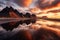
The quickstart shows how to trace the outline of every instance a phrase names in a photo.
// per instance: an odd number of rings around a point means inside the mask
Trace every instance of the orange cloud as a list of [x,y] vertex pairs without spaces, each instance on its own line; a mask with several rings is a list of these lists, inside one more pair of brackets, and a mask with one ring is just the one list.
[[19,4],[24,7],[29,7],[32,2],[32,0],[18,0],[21,2]]
[[36,7],[39,7],[41,9],[48,9],[59,6],[60,4],[60,0],[48,0],[50,1],[44,0],[38,0],[37,4],[38,2],[38,6]]

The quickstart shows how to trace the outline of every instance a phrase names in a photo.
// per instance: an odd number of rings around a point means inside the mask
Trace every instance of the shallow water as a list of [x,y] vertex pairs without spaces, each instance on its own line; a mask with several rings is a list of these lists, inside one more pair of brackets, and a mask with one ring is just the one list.
[[[59,37],[60,39],[60,22],[58,21],[54,21],[42,19],[30,20],[32,19],[28,20],[18,21],[20,23],[18,27],[13,29],[12,31],[8,30],[7,32],[4,28],[3,29],[1,25],[0,32],[0,40],[6,40],[4,39],[11,40],[21,40],[25,39],[26,38],[26,40],[29,39],[27,40],[51,40],[49,39],[54,40],[60,40]],[[25,36],[24,35],[30,35],[32,36],[27,36],[29,37]],[[23,37],[22,38],[22,39],[19,38]],[[24,34],[21,34],[22,33]],[[26,33],[27,33],[28,34],[26,34]],[[41,34],[41,35],[40,36],[40,34]],[[55,35],[55,36],[54,37],[54,35]],[[33,38],[34,39],[32,39],[32,38]],[[24,37],[25,37],[25,38],[24,38]]]

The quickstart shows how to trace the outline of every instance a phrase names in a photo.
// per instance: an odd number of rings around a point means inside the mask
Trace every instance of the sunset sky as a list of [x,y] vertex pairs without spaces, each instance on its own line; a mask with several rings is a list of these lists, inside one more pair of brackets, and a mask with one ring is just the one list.
[[4,7],[6,3],[7,5],[11,5],[15,7],[15,8],[22,7],[27,7],[32,8],[37,7],[41,9],[45,9],[48,8],[46,9],[56,6],[59,2],[60,4],[60,0],[0,0],[0,6],[1,8],[1,4],[5,4],[3,5]]
[[[2,6],[14,4],[12,6],[16,5],[14,6],[18,7],[16,6],[23,7],[30,7],[31,8],[35,6],[34,3],[35,5],[36,0],[0,0],[0,8]],[[7,3],[7,1],[8,1],[8,2]]]

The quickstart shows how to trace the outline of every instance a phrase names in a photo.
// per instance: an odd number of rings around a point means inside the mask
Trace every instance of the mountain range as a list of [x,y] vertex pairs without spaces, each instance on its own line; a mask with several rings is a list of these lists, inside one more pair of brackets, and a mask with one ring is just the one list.
[[[17,11],[17,10],[12,7],[6,7],[1,11],[0,12],[0,18],[29,18],[31,19],[27,20],[22,21],[22,20],[18,22],[10,22],[2,24],[1,25],[4,29],[9,30],[11,30],[17,27],[18,27],[19,23],[20,24],[26,23],[27,25],[31,23],[35,23],[36,20],[33,18],[36,18],[36,15],[35,14],[31,14],[27,12],[26,14],[21,13]],[[34,20],[33,21],[33,19],[34,19]]]

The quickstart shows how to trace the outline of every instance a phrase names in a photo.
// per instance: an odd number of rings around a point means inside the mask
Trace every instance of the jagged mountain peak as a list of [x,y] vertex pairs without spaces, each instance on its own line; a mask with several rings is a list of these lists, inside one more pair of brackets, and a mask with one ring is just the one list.
[[[11,7],[6,6],[0,13],[0,17],[4,17],[13,18],[25,18],[23,17],[28,18],[37,18],[34,16],[30,15],[30,13],[26,13],[25,16],[23,13],[19,12],[17,11],[19,10],[17,10],[10,6]],[[27,25],[31,23],[34,23],[35,21],[31,19],[32,20],[28,19],[30,20],[26,20],[22,21],[22,20],[18,22],[10,22],[2,24],[1,25],[4,29],[9,30],[13,30],[13,29],[18,27],[19,23],[20,24],[26,23]]]
[[9,15],[11,14],[8,12],[14,12],[12,13],[17,14],[19,13],[15,13],[19,11],[17,11],[15,12],[16,8],[15,10],[14,8],[10,6],[11,7],[6,6],[3,10],[0,11],[0,17],[11,17]]

